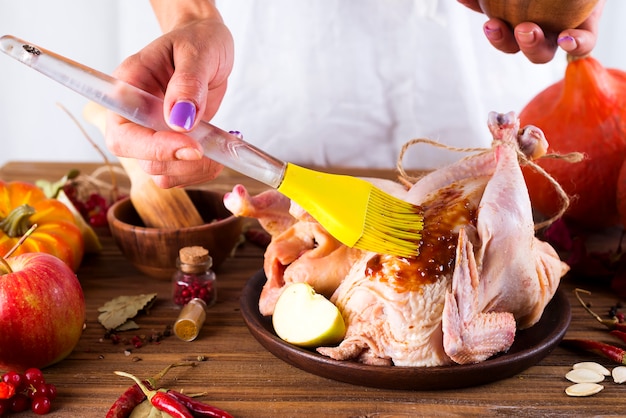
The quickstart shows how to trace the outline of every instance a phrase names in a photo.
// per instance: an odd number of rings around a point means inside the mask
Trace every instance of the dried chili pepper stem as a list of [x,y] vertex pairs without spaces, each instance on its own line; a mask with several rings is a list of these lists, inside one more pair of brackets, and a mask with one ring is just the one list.
[[583,339],[563,339],[561,345],[567,348],[579,349],[597,354],[619,364],[626,365],[626,350],[618,347],[595,340]]
[[189,409],[172,397],[165,391],[148,389],[140,379],[129,373],[119,371],[115,371],[115,374],[132,379],[143,392],[153,406],[157,409],[170,415],[175,418],[193,418],[193,416],[189,410]]
[[194,362],[181,362],[179,363],[174,363],[167,366],[158,373],[151,377],[144,380],[144,384],[147,383],[150,389],[157,389],[158,381],[162,379],[172,368],[187,366],[194,367],[198,364]]
[[592,316],[600,323],[606,327],[611,330],[615,330],[626,331],[626,324],[620,323],[618,319],[614,317],[610,319],[605,319],[601,317],[591,310],[591,308],[585,303],[579,293],[591,294],[591,292],[583,289],[576,288],[574,291],[576,297],[585,310]]

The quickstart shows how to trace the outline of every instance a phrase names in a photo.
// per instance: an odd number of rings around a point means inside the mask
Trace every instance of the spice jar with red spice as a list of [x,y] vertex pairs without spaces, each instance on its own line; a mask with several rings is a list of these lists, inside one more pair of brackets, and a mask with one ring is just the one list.
[[177,270],[172,277],[173,301],[176,305],[183,307],[194,298],[200,299],[209,307],[215,303],[217,298],[216,276],[212,269],[212,259],[207,250],[200,246],[192,246],[180,249],[178,258],[176,262]]
[[198,336],[206,318],[206,309],[214,304],[217,298],[216,275],[211,269],[212,259],[205,248],[198,246],[193,246],[180,249],[177,261],[177,270],[172,277],[172,294],[174,304],[183,307],[174,325],[173,330],[176,336],[184,341],[192,341]]

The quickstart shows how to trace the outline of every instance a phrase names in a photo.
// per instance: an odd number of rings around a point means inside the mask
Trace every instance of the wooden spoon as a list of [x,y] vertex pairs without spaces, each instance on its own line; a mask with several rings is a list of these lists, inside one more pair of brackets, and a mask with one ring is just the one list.
[[[191,200],[183,188],[164,189],[156,185],[149,175],[140,168],[136,160],[120,157],[119,160],[130,179],[131,184],[130,193],[130,199],[139,216],[147,227],[162,228],[183,228],[201,225],[205,223]],[[86,120],[99,128],[104,136],[105,131],[106,109],[91,101],[85,107],[83,115]]]

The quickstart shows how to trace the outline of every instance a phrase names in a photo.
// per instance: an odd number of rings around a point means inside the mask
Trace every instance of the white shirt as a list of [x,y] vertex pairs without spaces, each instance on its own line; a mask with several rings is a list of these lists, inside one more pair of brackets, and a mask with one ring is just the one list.
[[[481,29],[486,17],[449,0],[299,0],[228,0],[218,2],[218,6],[235,39],[235,65],[224,102],[213,122],[222,128],[242,131],[245,139],[280,159],[301,164],[391,168],[395,166],[402,145],[411,138],[426,137],[456,147],[489,146],[491,139],[486,126],[488,111],[519,111],[538,92],[564,75],[565,59],[562,54],[549,65],[533,65],[520,54],[508,55],[495,50],[488,42]],[[414,146],[403,162],[406,167],[434,168],[465,155],[424,145]]]
[[[486,16],[470,11],[453,0],[217,0],[218,5],[235,38],[235,65],[223,105],[213,122],[220,127],[242,131],[246,139],[282,159],[303,164],[394,168],[401,145],[413,137],[426,137],[454,146],[489,146],[490,138],[485,124],[488,111],[519,111],[535,94],[562,77],[566,59],[561,52],[550,64],[533,65],[520,54],[506,55],[492,48],[481,31]],[[161,34],[148,1],[106,0],[23,0],[3,3],[0,24],[3,31],[108,73],[127,57]],[[101,157],[56,103],[61,103],[80,119],[86,99],[1,54],[0,59],[0,165],[10,160],[89,161],[103,162]],[[626,70],[626,55],[622,53],[626,37],[626,26],[621,22],[626,10],[626,1],[607,1],[601,23],[600,35],[594,55],[603,65]],[[461,157],[457,154],[420,145],[406,156],[404,165],[430,168]],[[104,141],[96,128],[84,124],[94,140],[105,151]]]

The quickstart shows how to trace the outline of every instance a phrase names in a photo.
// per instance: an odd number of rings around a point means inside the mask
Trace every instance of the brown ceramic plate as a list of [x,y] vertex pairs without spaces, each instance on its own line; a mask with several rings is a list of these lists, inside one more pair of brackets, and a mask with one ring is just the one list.
[[350,361],[337,361],[321,355],[313,351],[297,347],[287,343],[275,335],[270,317],[264,317],[259,313],[258,304],[261,290],[266,280],[264,273],[260,271],[249,280],[243,290],[240,301],[243,317],[252,335],[272,354],[289,364],[312,374],[335,380],[357,385],[389,389],[420,390],[434,390],[453,389],[481,385],[513,376],[539,362],[559,344],[569,326],[571,315],[569,302],[563,291],[559,290],[546,308],[541,320],[534,326],[527,330],[519,331],[512,346],[507,353],[499,355],[478,364],[428,367],[372,366]]

